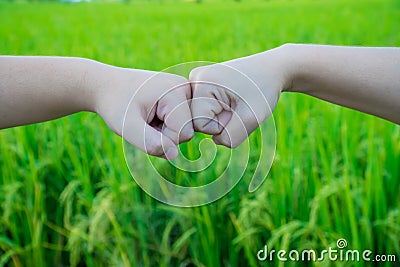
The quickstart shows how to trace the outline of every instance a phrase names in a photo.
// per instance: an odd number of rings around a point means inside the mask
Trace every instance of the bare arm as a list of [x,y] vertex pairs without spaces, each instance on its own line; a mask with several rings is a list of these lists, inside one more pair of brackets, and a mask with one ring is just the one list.
[[193,88],[192,111],[195,129],[213,135],[214,142],[230,147],[236,147],[267,118],[275,107],[281,93],[285,91],[303,93],[340,105],[354,109],[380,117],[400,125],[400,48],[347,47],[318,45],[287,44],[280,47],[246,57],[208,66],[196,68],[191,72],[190,79]]
[[94,62],[85,59],[77,58],[47,57],[22,57],[2,56],[0,59],[0,128],[4,128],[50,120],[84,110],[90,111],[94,111],[93,91],[85,86],[84,79]]
[[[185,78],[176,75],[142,70],[120,68],[81,58],[51,57],[0,57],[0,129],[10,127],[45,121],[57,118],[81,111],[90,111],[98,113],[116,134],[122,135],[124,129],[124,138],[129,142],[149,154],[172,159],[178,155],[177,144],[190,139],[193,135],[190,109],[188,103],[191,93],[190,86]],[[147,85],[140,90],[142,83],[148,80]],[[125,117],[127,122],[123,130],[123,124]]]
[[290,73],[292,80],[291,87],[287,90],[303,93],[337,104],[354,109],[380,117],[398,124],[400,124],[400,48],[347,47],[337,46],[309,45],[287,45],[286,49],[288,58]]

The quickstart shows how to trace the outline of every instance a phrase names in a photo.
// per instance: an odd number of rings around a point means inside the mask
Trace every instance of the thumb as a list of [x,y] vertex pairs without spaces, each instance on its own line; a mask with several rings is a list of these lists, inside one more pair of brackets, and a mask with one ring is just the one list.
[[230,118],[231,110],[231,102],[224,89],[221,88],[217,85],[209,83],[192,81],[193,95],[191,103],[191,107],[193,119],[193,122],[195,130],[208,134],[219,134]]
[[238,146],[257,128],[259,124],[257,119],[252,109],[247,106],[243,101],[238,103],[237,108],[233,111],[230,119],[226,125],[221,133],[213,136],[213,139],[216,144],[220,144],[230,148],[234,148]]
[[127,141],[133,145],[137,147],[144,152],[150,155],[161,157],[171,160],[177,157],[179,153],[177,147],[171,139],[167,136],[162,133],[151,126],[138,114],[143,114],[138,110],[132,110],[131,112],[127,113],[123,125],[122,137]]

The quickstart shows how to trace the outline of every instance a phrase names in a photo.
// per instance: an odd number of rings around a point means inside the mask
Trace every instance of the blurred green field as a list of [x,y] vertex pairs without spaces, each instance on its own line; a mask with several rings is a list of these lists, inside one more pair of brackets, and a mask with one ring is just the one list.
[[[277,130],[277,148],[275,160],[267,180],[257,192],[248,193],[245,179],[229,194],[217,202],[197,208],[175,208],[158,202],[146,195],[132,179],[125,164],[120,138],[114,135],[96,115],[87,113],[78,114],[55,121],[0,131],[0,266],[260,266],[358,266],[374,266],[364,262],[259,262],[255,254],[267,243],[275,249],[311,249],[320,250],[335,246],[338,238],[347,239],[349,249],[368,249],[376,253],[400,255],[400,127],[380,119],[319,101],[310,97],[288,93],[283,95],[274,114]],[[0,55],[52,55],[85,57],[124,67],[159,70],[178,63],[195,60],[222,61],[259,52],[287,43],[307,43],[372,46],[400,46],[400,1],[312,1],[232,1],[192,3],[184,2],[85,3],[79,4],[44,3],[0,3]],[[183,145],[186,150],[196,150],[194,143]],[[381,266],[397,266],[392,261]],[[174,171],[170,166],[164,171]],[[210,171],[217,172],[218,166]]]

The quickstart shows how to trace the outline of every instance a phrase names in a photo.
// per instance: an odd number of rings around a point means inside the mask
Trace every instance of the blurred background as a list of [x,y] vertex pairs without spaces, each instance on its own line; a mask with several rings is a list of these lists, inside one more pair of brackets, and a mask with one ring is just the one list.
[[[339,237],[347,240],[349,249],[368,249],[376,253],[400,255],[400,127],[389,122],[301,95],[284,93],[274,113],[277,130],[277,150],[270,174],[260,189],[253,193],[247,191],[252,162],[243,179],[228,195],[212,204],[195,208],[176,208],[161,203],[146,195],[133,180],[126,166],[119,137],[113,134],[96,114],[78,113],[55,121],[0,131],[0,266],[254,266],[267,265],[257,260],[256,254],[266,244],[275,249],[314,249],[318,251],[335,246]],[[358,0],[226,1],[89,1],[66,0],[53,2],[31,1],[0,1],[0,55],[50,55],[84,57],[123,67],[158,70],[183,62],[201,60],[219,62],[260,52],[287,43],[307,43],[368,46],[400,46],[400,2],[396,0]],[[365,262],[273,262],[267,266],[368,266]],[[205,137],[198,134],[193,142],[181,146],[189,158],[199,157],[197,141]],[[157,166],[173,180],[185,179],[185,175],[166,163]],[[225,165],[222,149],[209,173],[216,173]],[[249,139],[256,147],[259,135],[253,134]],[[397,266],[392,261],[381,266]]]

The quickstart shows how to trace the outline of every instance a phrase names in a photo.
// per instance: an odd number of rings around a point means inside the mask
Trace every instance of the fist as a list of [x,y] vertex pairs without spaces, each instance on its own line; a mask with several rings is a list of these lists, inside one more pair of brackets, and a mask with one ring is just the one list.
[[261,59],[262,55],[258,54],[250,57],[237,59],[223,63],[196,68],[190,74],[190,81],[193,95],[191,105],[194,129],[197,131],[213,135],[214,142],[231,148],[237,147],[271,114],[279,98],[281,90],[283,87],[283,79],[282,74],[271,64],[265,63],[265,59]]
[[148,71],[117,68],[112,68],[114,70],[105,72],[105,82],[101,86],[102,88],[97,107],[97,112],[104,120],[110,129],[119,135],[123,134],[123,138],[132,144],[148,154],[169,159],[175,158],[178,154],[177,145],[182,142],[190,140],[193,136],[194,132],[192,124],[192,119],[188,101],[191,97],[191,89],[187,79],[180,76],[164,73]]

